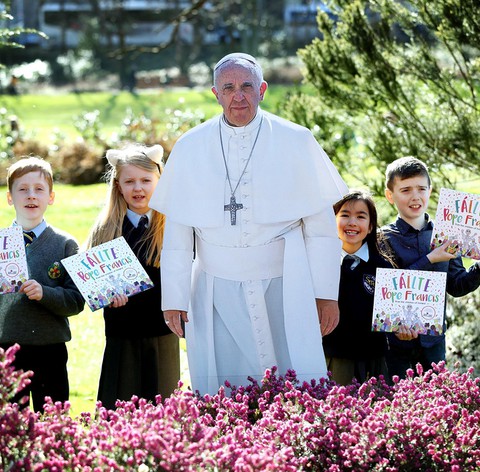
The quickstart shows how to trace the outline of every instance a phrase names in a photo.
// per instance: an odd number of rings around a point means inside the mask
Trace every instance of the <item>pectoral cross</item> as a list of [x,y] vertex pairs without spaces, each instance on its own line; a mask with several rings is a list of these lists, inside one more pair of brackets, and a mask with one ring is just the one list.
[[233,194],[230,198],[230,204],[228,204],[224,205],[224,211],[229,211],[230,215],[231,225],[236,225],[236,214],[237,210],[239,210],[243,208],[243,204],[238,204],[236,203],[236,199],[234,195]]

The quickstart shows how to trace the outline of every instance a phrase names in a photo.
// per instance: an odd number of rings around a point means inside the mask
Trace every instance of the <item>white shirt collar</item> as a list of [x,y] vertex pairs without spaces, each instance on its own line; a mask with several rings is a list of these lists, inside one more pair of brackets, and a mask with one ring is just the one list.
[[146,213],[143,215],[144,214],[139,214],[129,209],[127,209],[127,213],[126,214],[129,220],[135,228],[139,226],[138,225],[142,216],[147,216],[148,220],[147,228],[150,222],[152,213],[152,210],[150,210]]
[[[32,231],[34,232],[36,237],[38,238],[47,227],[48,226],[45,220],[43,218],[42,222],[35,227],[28,231]],[[15,220],[13,223],[14,226],[20,226]]]
[[262,118],[262,111],[259,106],[256,115],[253,120],[246,125],[245,126],[237,127],[228,124],[225,118],[225,115],[222,115],[220,119],[221,126],[223,131],[230,135],[248,134],[257,129],[261,122]]
[[351,255],[356,256],[365,262],[368,262],[369,258],[369,253],[368,244],[365,242],[354,254],[350,254],[346,252],[346,251],[342,249],[341,254],[341,262],[343,262],[343,258],[347,255]]

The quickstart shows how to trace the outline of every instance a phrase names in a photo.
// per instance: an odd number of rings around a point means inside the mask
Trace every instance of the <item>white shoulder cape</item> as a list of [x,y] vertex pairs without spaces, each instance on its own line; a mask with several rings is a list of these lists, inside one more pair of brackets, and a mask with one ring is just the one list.
[[[263,111],[259,110],[264,116],[262,127],[251,161],[253,180],[253,217],[257,223],[266,224],[295,220],[318,213],[338,200],[349,190],[328,157],[308,129]],[[227,183],[219,136],[219,115],[185,133],[176,143],[169,157],[163,173],[150,201],[150,207],[168,216],[171,220],[188,226],[210,228],[224,226],[225,187]]]

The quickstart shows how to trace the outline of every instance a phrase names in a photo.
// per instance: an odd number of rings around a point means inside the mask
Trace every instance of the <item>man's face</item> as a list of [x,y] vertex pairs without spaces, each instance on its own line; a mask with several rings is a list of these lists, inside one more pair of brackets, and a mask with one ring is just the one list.
[[212,90],[216,97],[219,104],[222,106],[225,117],[229,124],[239,127],[247,125],[255,117],[259,103],[263,98],[268,85],[265,81],[259,84],[257,79],[253,73],[239,64],[234,64],[225,68],[217,78],[217,87],[213,87]]

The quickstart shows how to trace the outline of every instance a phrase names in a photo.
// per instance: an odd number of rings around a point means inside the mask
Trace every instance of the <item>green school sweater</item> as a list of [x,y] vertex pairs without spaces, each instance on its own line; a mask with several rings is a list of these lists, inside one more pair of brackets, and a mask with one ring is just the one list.
[[15,343],[27,345],[44,345],[65,342],[71,340],[71,334],[68,317],[79,313],[83,310],[84,304],[83,298],[60,261],[64,258],[72,255],[78,252],[78,244],[69,234],[55,228],[48,226],[26,249],[29,278],[35,280],[43,286],[43,297],[41,301],[31,300],[23,293],[8,293],[0,295],[0,343]]

